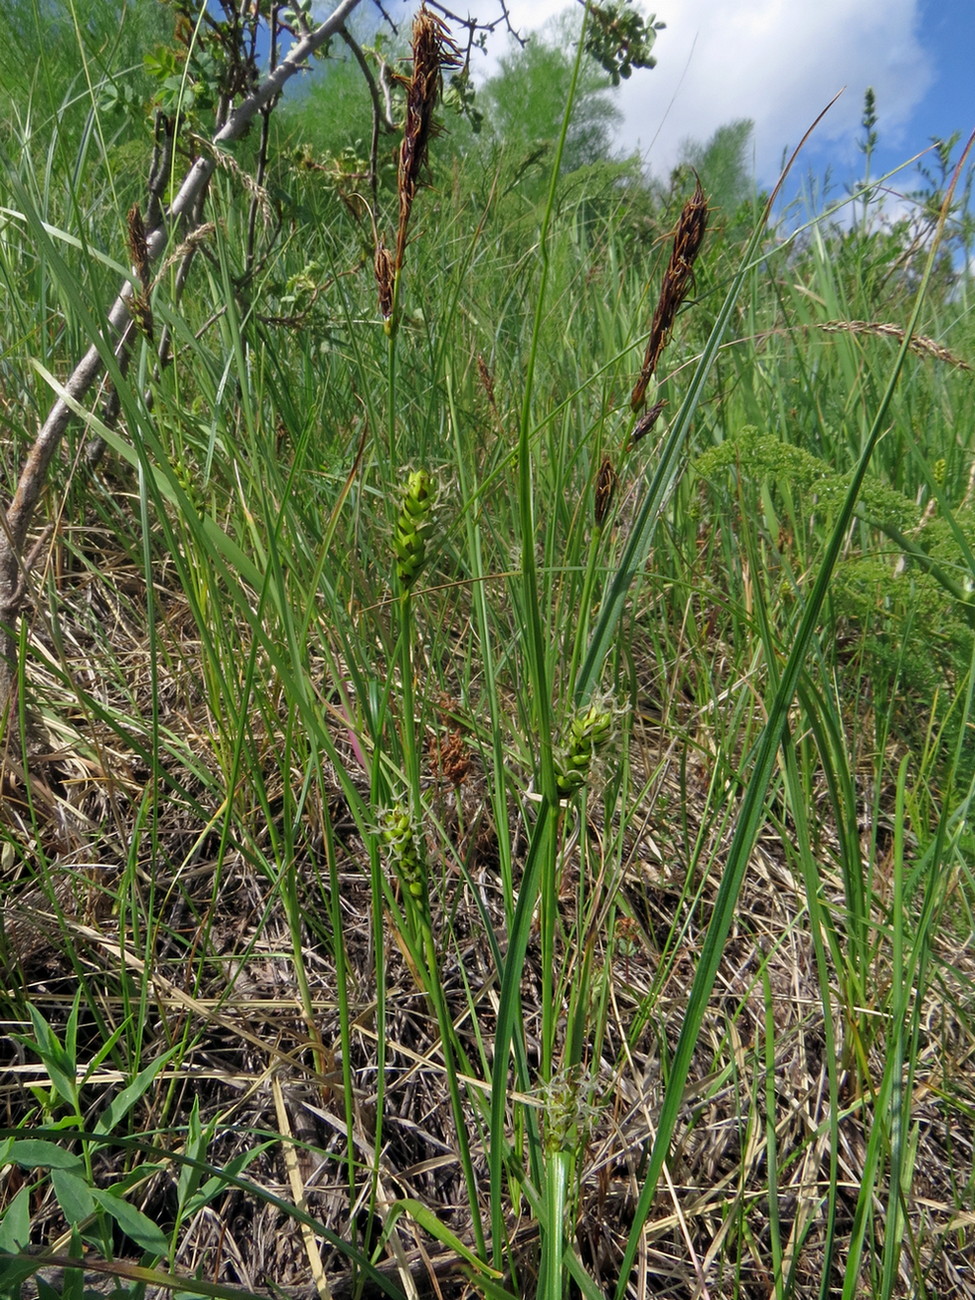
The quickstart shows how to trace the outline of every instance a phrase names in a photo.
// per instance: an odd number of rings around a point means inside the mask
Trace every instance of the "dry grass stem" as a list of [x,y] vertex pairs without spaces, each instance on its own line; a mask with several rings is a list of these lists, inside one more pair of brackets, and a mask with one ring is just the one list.
[[[853,320],[851,321],[831,321],[815,326],[822,331],[832,333],[868,334],[880,337],[888,337],[902,343],[906,333],[901,327],[893,323]],[[932,358],[966,371],[972,370],[972,366],[947,348],[928,337],[914,334],[910,341],[910,348],[916,355]]]
[[[310,1047],[288,942],[289,921],[257,863],[270,846],[260,815],[218,859],[190,799],[211,800],[188,761],[206,762],[218,724],[196,669],[200,652],[182,597],[171,593],[159,635],[167,638],[157,688],[172,792],[160,805],[152,885],[170,901],[150,966],[121,932],[115,894],[125,876],[132,816],[144,796],[137,763],[98,719],[52,739],[50,785],[67,793],[42,799],[35,785],[31,818],[21,790],[7,789],[3,813],[17,837],[37,842],[37,859],[64,863],[42,879],[10,881],[3,920],[11,976],[35,988],[59,988],[75,979],[70,952],[100,987],[109,1029],[126,1017],[116,975],[145,984],[145,1057],[164,1051],[177,1027],[187,1043],[179,1068],[160,1077],[178,1116],[199,1105],[201,1124],[218,1124],[207,1160],[224,1166],[253,1145],[255,1132],[294,1133],[296,1165],[276,1143],[246,1167],[248,1181],[268,1195],[297,1199],[329,1230],[347,1236],[350,1208],[344,1153],[352,1143],[364,1185],[372,1165],[379,1062],[368,852],[346,814],[340,782],[326,772],[327,813],[341,830],[338,869],[352,1026],[352,1134],[332,1061],[325,1074]],[[827,1240],[829,1103],[824,1016],[803,887],[782,837],[770,831],[756,846],[695,1058],[669,1171],[646,1228],[641,1277],[648,1294],[719,1299],[770,1295],[762,1250],[727,1264],[735,1241],[768,1237],[768,1131],[777,1141],[779,1226],[799,1300],[818,1296]],[[621,837],[620,872],[612,897],[621,923],[592,933],[593,955],[609,984],[608,1018],[598,1055],[586,1063],[600,1103],[582,1159],[576,1249],[598,1287],[613,1288],[698,954],[698,934],[711,915],[726,846],[709,810],[708,713],[636,726],[629,759],[645,792],[611,825],[596,813],[565,857],[558,962],[575,959],[576,890],[590,853],[603,862]],[[934,942],[939,977],[924,995],[911,1110],[918,1143],[915,1180],[905,1199],[915,1257],[933,1295],[968,1295],[952,1270],[974,1229],[959,1218],[954,1173],[973,1140],[972,953],[946,930]],[[429,838],[432,923],[443,940],[441,976],[449,1011],[465,1050],[477,1060],[476,1031],[490,1042],[498,984],[484,923],[503,935],[506,920],[488,780],[473,756],[452,733],[428,754],[426,779],[458,800],[457,813],[443,813],[443,840]],[[384,1201],[413,1195],[469,1243],[471,1230],[437,1025],[387,922],[384,1134],[377,1173]],[[260,1197],[231,1189],[186,1228],[173,1267],[186,1276],[205,1259],[207,1279],[261,1289],[269,1280],[291,1297],[350,1296],[355,1282],[345,1259],[326,1245],[317,1286],[310,1278],[311,1237]],[[68,674],[40,675],[52,713],[67,713],[71,681],[91,682],[93,637],[106,625],[145,710],[154,686],[147,641],[114,590],[136,578],[129,569],[106,563],[103,574],[73,588],[61,613]],[[320,847],[310,826],[296,847],[306,927],[302,952],[322,1042],[340,1042],[335,962],[323,915]],[[402,1218],[382,1272],[420,1295],[462,1300],[467,1283],[454,1256],[425,1257],[432,1241]],[[842,1180],[833,1276],[839,1278],[875,1113],[867,1096],[840,1118]],[[838,837],[823,817],[816,849],[824,901],[843,899]],[[889,985],[889,880],[878,878],[870,924],[877,939],[876,988]],[[541,949],[535,936],[522,976],[527,1040],[541,1034]],[[134,1200],[151,1218],[165,1214],[179,1171],[160,1169]],[[12,1110],[28,1105],[36,1072],[8,1070],[1,1097]],[[268,799],[280,800],[287,777],[273,761],[283,735],[270,729],[264,743]],[[856,1012],[832,1007],[840,1055],[852,1058]],[[774,1114],[764,1087],[769,1015],[774,1019]],[[538,1237],[531,1231],[514,1242],[528,1276],[536,1265]],[[56,1205],[38,1209],[38,1230],[52,1240],[63,1228]],[[883,1039],[864,1045],[870,1078],[883,1075]],[[693,763],[672,740],[674,725],[700,738]],[[688,863],[682,844],[700,839],[710,869]],[[101,682],[106,705],[120,706],[128,685]],[[486,1152],[472,1144],[479,1185],[487,1186]],[[655,666],[634,664],[644,690],[652,692]],[[100,827],[98,867],[91,868],[92,827]],[[93,1102],[103,1075],[91,1075]]]

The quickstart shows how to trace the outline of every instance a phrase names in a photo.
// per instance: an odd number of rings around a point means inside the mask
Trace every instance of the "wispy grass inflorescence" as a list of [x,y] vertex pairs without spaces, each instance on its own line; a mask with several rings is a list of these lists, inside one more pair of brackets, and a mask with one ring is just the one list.
[[[865,334],[890,338],[899,343],[903,342],[905,335],[903,328],[895,323],[858,320],[840,320],[821,323],[815,327],[824,332],[835,333]],[[920,334],[911,335],[909,347],[916,355],[933,358],[969,372],[973,367],[963,359],[935,340]]]
[[667,342],[676,316],[690,289],[693,279],[693,268],[706,232],[708,216],[707,199],[698,180],[693,194],[683,207],[676,229],[671,254],[652,321],[650,333],[639,378],[631,394],[631,407],[635,411],[642,407],[648,386]]

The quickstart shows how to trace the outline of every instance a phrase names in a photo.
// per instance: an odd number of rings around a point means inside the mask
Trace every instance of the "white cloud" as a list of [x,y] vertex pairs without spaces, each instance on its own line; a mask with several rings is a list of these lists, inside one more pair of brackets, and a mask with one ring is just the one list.
[[[760,182],[767,184],[775,179],[784,151],[794,146],[837,91],[846,90],[817,130],[814,142],[830,146],[834,159],[846,149],[852,162],[866,87],[875,89],[884,144],[894,144],[932,80],[931,60],[920,43],[920,0],[752,0],[742,4],[720,0],[657,0],[657,17],[667,25],[656,41],[657,68],[638,72],[621,88],[619,102],[626,118],[620,142],[627,149],[639,148],[655,173],[664,177],[677,160],[683,139],[706,140],[720,125],[741,117],[754,119],[754,169]],[[513,24],[522,32],[534,30],[566,6],[563,0],[508,0]],[[470,9],[484,17],[497,12],[491,0],[475,0]]]

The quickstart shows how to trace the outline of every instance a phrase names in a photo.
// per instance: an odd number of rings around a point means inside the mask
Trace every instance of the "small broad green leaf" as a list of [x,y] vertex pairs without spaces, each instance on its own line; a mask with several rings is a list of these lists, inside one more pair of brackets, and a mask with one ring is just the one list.
[[[84,1300],[85,1296],[89,1294],[85,1287],[85,1275],[81,1267],[65,1270],[61,1285],[60,1300]],[[80,1234],[73,1229],[68,1253],[70,1258],[82,1261],[84,1254],[84,1250]],[[39,1284],[38,1291],[39,1300],[44,1300]],[[42,1279],[36,1279],[40,1283]]]
[[0,1219],[0,1253],[17,1251],[29,1243],[30,1235],[30,1188],[24,1185],[7,1207]]
[[66,1064],[70,1068],[75,1097],[78,1089],[77,1078],[77,1042],[81,992],[79,988],[75,995],[65,1028],[64,1041],[64,1052]]
[[122,1195],[132,1188],[159,1172],[165,1166],[160,1162],[148,1162],[141,1162],[125,1172],[123,1176],[115,1180],[111,1186],[111,1190],[117,1194]]
[[186,1213],[195,1213],[222,1191],[226,1190],[226,1174],[237,1178],[254,1159],[270,1148],[273,1144],[269,1142],[260,1144],[255,1148],[240,1153],[224,1166],[220,1175],[209,1178],[207,1181],[183,1208]]
[[95,1124],[95,1134],[112,1134],[117,1130],[123,1120],[151,1086],[156,1077],[172,1057],[177,1048],[173,1048],[166,1052],[139,1073],[129,1085],[116,1095]]
[[31,1004],[28,1008],[34,1031],[34,1040],[20,1038],[24,1043],[40,1057],[48,1072],[52,1085],[60,1096],[73,1110],[77,1110],[78,1089],[75,1063],[60,1042],[49,1024],[37,1008]]
[[157,1256],[165,1256],[169,1247],[168,1239],[158,1226],[144,1214],[126,1201],[111,1192],[94,1189],[93,1196],[99,1207],[115,1221],[124,1233],[146,1251]]
[[[37,1300],[70,1300],[79,1295],[74,1278],[69,1275],[64,1278],[61,1292],[57,1291],[55,1287],[47,1282],[39,1275],[34,1278],[34,1284],[37,1289]],[[83,1278],[79,1271],[79,1278],[83,1283]]]
[[482,1274],[477,1277],[476,1287],[478,1291],[485,1296],[487,1300],[518,1300],[515,1296],[502,1285],[491,1278]]
[[88,1064],[82,1080],[83,1084],[89,1081],[105,1061],[114,1051],[116,1044],[120,1041],[128,1026],[128,1021],[122,1021],[107,1038],[103,1040]]
[[75,1169],[84,1167],[80,1157],[53,1143],[40,1139],[20,1139],[12,1142],[6,1157],[8,1162],[17,1164],[24,1168]]
[[59,1205],[68,1224],[77,1225],[90,1218],[95,1211],[95,1205],[91,1190],[81,1170],[54,1168],[51,1172],[51,1180]]
[[0,1295],[7,1296],[16,1296],[20,1294],[20,1287],[21,1283],[31,1277],[40,1266],[39,1261],[35,1257],[22,1254],[9,1254],[4,1251],[0,1250]]
[[[199,1098],[195,1095],[187,1126],[187,1134],[184,1153],[194,1162],[204,1159],[206,1151],[206,1142],[203,1138],[199,1115]],[[195,1163],[187,1163],[180,1166],[178,1181],[178,1202],[181,1208],[185,1208],[191,1196],[197,1192],[202,1176],[202,1169]]]
[[79,1118],[77,1114],[63,1115],[60,1119],[47,1122],[44,1126],[45,1132],[77,1132],[79,1128]]

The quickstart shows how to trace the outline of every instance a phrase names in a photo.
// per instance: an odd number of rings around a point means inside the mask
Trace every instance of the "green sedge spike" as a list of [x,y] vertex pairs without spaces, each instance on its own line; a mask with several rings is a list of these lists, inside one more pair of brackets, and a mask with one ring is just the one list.
[[391,864],[411,898],[420,903],[426,898],[427,874],[426,865],[419,847],[411,815],[404,804],[396,804],[384,817],[381,832],[382,839],[386,844]]
[[560,796],[566,798],[575,793],[586,784],[593,758],[610,740],[613,730],[613,711],[600,704],[592,703],[572,720],[565,747],[557,762],[556,780]]
[[397,577],[404,589],[410,588],[416,580],[426,560],[426,543],[433,526],[432,513],[436,494],[433,479],[425,470],[411,471],[395,529],[393,541]]

